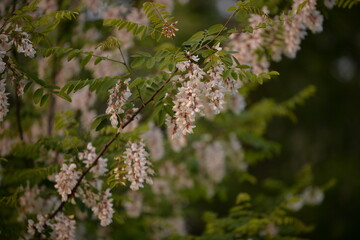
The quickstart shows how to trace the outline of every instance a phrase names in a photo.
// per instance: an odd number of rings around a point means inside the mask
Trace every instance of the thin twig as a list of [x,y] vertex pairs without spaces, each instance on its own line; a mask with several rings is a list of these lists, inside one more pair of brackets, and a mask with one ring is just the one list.
[[217,37],[224,31],[226,27],[229,23],[232,18],[239,12],[239,9],[235,10],[225,23],[222,28],[217,34],[214,38],[212,38],[209,42],[202,46],[201,46],[189,54],[192,55],[198,51],[206,47],[209,47],[209,44],[216,40]]

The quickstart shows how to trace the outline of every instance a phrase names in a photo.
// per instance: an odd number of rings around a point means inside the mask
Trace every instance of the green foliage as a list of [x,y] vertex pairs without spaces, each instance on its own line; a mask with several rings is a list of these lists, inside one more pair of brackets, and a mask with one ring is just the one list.
[[108,19],[104,20],[104,26],[109,26],[118,28],[118,30],[120,30],[124,29],[128,32],[131,32],[133,35],[138,36],[142,39],[145,37],[148,31],[148,27],[144,25],[136,24],[138,23],[130,22],[125,20],[119,19]]
[[336,0],[336,4],[338,7],[345,8],[349,8],[349,9],[358,4],[359,2],[360,4],[360,1],[358,0]]

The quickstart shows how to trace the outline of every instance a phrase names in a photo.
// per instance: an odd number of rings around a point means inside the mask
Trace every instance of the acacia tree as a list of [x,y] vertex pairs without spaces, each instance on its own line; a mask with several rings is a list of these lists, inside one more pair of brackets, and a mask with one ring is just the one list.
[[[280,61],[283,55],[294,59],[302,41],[308,32],[317,33],[322,31],[323,18],[315,0],[296,0],[292,3],[252,1],[239,1],[227,10],[231,13],[227,20],[196,33],[179,46],[175,40],[182,21],[171,16],[173,1],[153,1],[136,4],[94,1],[38,1],[27,4],[15,1],[1,2],[0,55],[0,103],[2,174],[0,203],[7,208],[2,213],[1,235],[8,238],[64,239],[105,237],[199,239],[285,238],[310,231],[312,227],[291,216],[291,211],[299,211],[304,204],[315,205],[324,199],[323,191],[332,186],[333,180],[320,186],[314,186],[310,166],[305,166],[291,185],[274,179],[265,181],[263,190],[256,183],[256,178],[248,171],[248,167],[273,156],[281,149],[277,143],[264,139],[267,125],[274,116],[286,116],[294,119],[293,109],[314,93],[315,87],[309,86],[287,101],[278,103],[271,99],[265,99],[245,105],[249,93],[280,73],[269,70],[271,61]],[[213,198],[236,201],[226,216],[220,217],[210,212],[204,213],[205,229],[201,235],[190,236],[192,220],[210,209],[198,209],[195,205],[209,202]],[[250,182],[255,199],[238,187]],[[337,6],[350,7],[357,1],[338,1]],[[324,0],[321,4],[332,9],[335,1]],[[273,193],[269,196],[265,196],[265,190]]]

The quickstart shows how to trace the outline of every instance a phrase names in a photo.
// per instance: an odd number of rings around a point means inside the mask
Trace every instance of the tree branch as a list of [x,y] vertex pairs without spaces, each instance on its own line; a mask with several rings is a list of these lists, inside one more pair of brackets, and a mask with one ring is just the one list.
[[[68,197],[69,199],[73,197],[78,187],[80,186],[81,182],[93,167],[97,165],[98,161],[104,154],[113,142],[117,139],[120,134],[119,130],[103,147],[99,154],[97,156],[93,163],[83,172]],[[119,127],[119,129],[123,129],[131,123],[135,118],[150,102],[154,100],[154,99],[165,86],[167,84],[168,84],[177,71],[176,69],[176,71],[172,73],[168,79],[157,89],[149,99],[140,106],[136,112],[134,112],[132,116],[125,122]],[[58,212],[62,211],[62,210],[65,205],[66,202],[62,202],[59,206],[53,213],[49,215],[48,219],[51,219],[55,217]]]

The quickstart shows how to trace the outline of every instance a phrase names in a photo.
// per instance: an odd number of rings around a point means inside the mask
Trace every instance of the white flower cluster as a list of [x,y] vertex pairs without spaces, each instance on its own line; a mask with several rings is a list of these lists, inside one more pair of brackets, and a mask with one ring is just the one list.
[[150,150],[150,155],[151,159],[156,160],[157,160],[161,159],[164,155],[164,149],[163,136],[162,132],[160,128],[155,126],[155,125],[152,121],[149,125],[149,130],[144,134],[143,138],[145,142]]
[[317,205],[321,203],[322,202],[324,198],[324,194],[322,190],[320,188],[316,187],[310,187],[312,186],[305,188],[302,193],[296,196],[289,195],[288,198],[289,199],[287,204],[288,208],[292,210],[293,211],[299,211],[305,204],[310,205]]
[[0,51],[8,51],[12,44],[13,45],[18,53],[22,53],[26,56],[32,58],[36,55],[36,51],[33,46],[28,33],[24,32],[23,32],[21,27],[15,26],[15,28],[13,27],[9,27],[8,29],[14,28],[13,29],[6,33],[1,34],[0,37],[1,44],[0,45]]
[[[6,51],[1,50],[1,47],[0,49],[0,73],[3,73],[5,71],[6,65],[6,64],[3,60],[4,56],[6,55]],[[0,34],[0,40],[1,42],[2,37]],[[4,36],[6,37],[5,34]]]
[[37,221],[36,223],[31,219],[28,220],[28,227],[27,231],[30,236],[34,238],[37,233],[40,233],[40,238],[45,240],[46,236],[43,233],[45,226],[49,226],[53,230],[51,233],[51,239],[62,240],[71,240],[75,239],[75,226],[76,222],[73,220],[73,216],[66,216],[62,213],[58,213],[52,221],[48,220],[45,216],[41,215],[37,215]]
[[76,166],[73,162],[69,165],[65,164],[62,165],[61,170],[55,177],[56,184],[55,187],[58,191],[62,198],[62,201],[67,201],[69,193],[70,195],[73,188],[74,188],[80,176],[80,172],[76,171]]
[[[176,66],[183,74],[176,79],[181,85],[178,89],[173,101],[174,105],[172,109],[174,112],[174,117],[167,116],[166,120],[168,137],[169,137],[172,147],[175,151],[179,151],[186,142],[185,135],[193,133],[195,127],[194,122],[198,115],[210,118],[219,113],[225,109],[225,95],[228,94],[231,96],[229,103],[231,110],[238,114],[244,109],[245,105],[243,97],[239,94],[238,90],[241,86],[241,83],[231,77],[223,78],[223,74],[225,67],[221,61],[218,61],[208,68],[206,73],[198,66],[199,57],[195,55],[190,56],[190,52],[186,52],[187,56],[189,60],[177,63]],[[218,44],[212,47],[217,51],[221,51],[222,49]]]
[[128,79],[123,82],[119,80],[115,87],[111,88],[109,91],[110,94],[108,102],[108,106],[106,110],[106,114],[111,114],[110,120],[111,124],[114,128],[118,128],[118,120],[117,115],[125,112],[123,108],[126,105],[127,101],[130,97],[132,95],[128,86],[128,84],[130,79]]
[[181,135],[177,135],[178,128],[176,122],[175,118],[173,118],[167,115],[166,120],[167,132],[168,140],[170,141],[171,147],[175,152],[179,152],[182,148],[186,146],[187,140],[186,141],[186,136],[182,134]]
[[215,114],[219,114],[220,112],[224,107],[225,101],[224,102],[225,92],[226,90],[223,84],[222,78],[222,74],[224,70],[224,68],[223,64],[219,61],[213,66],[211,66],[207,73],[209,77],[209,81],[205,83],[205,95],[208,99],[209,101],[208,103],[211,109]]
[[59,214],[55,216],[55,224],[52,224],[53,234],[55,234],[55,239],[60,240],[71,240],[75,239],[75,224],[76,224],[75,220],[71,219],[74,217],[72,216],[66,216],[62,213],[59,213]]
[[[302,9],[298,12],[299,6],[305,1],[301,0],[294,0],[291,11],[282,20],[277,16],[273,18],[271,26],[269,25],[264,28],[263,27],[259,28],[260,24],[265,23],[267,18],[252,13],[249,18],[249,26],[255,30],[251,33],[233,33],[230,37],[230,41],[229,43],[231,50],[239,52],[234,55],[241,64],[245,64],[251,66],[251,71],[256,74],[263,72],[267,72],[270,64],[263,50],[264,47],[270,49],[271,58],[276,61],[280,61],[282,53],[291,58],[294,58],[300,47],[301,40],[306,36],[306,29],[310,29],[314,34],[322,31],[323,16],[321,14],[316,8],[316,0],[310,0],[306,2]],[[325,3],[330,9],[333,5],[333,1],[325,0]],[[265,7],[262,12],[268,13],[268,11]]]
[[336,0],[324,0],[324,4],[327,8],[331,9],[335,6],[336,2]]
[[49,224],[48,223],[46,217],[45,217],[42,215],[38,214],[37,217],[37,221],[36,223],[31,219],[28,220],[28,224],[27,231],[30,236],[34,236],[36,233],[40,233],[43,232],[45,225]]
[[[87,148],[84,152],[80,152],[78,155],[78,158],[84,162],[87,168],[91,166],[94,162],[97,157],[96,150],[96,148],[92,146],[92,144],[91,142],[87,144]],[[98,177],[101,176],[108,171],[107,167],[107,163],[108,159],[106,158],[100,157],[97,162],[97,164],[93,167],[91,168],[90,173],[91,171],[94,175],[94,177]]]
[[307,28],[311,30],[314,34],[322,31],[323,16],[320,13],[316,8],[316,0],[309,0],[301,10],[297,13],[296,13],[299,7],[303,2],[302,0],[295,0],[293,4],[292,9],[293,16],[285,16],[284,21],[284,52],[288,57],[293,58],[295,57],[297,52],[300,48],[301,40],[305,37]]
[[[248,65],[252,67],[252,71],[256,74],[260,73],[267,70],[269,66],[265,56],[260,57],[254,52],[258,49],[264,44],[264,37],[263,37],[265,30],[264,28],[257,29],[257,26],[261,23],[265,21],[265,17],[255,14],[251,14],[249,18],[249,26],[256,30],[251,33],[245,32],[247,33],[235,33],[230,35],[230,41],[229,45],[231,46],[231,50],[239,52],[233,55],[236,57],[240,64]],[[267,9],[263,9],[264,12],[267,12]]]
[[131,182],[130,188],[133,190],[137,190],[144,187],[143,183],[145,182],[152,185],[152,180],[151,175],[155,174],[151,167],[151,163],[147,160],[148,154],[145,149],[143,141],[137,141],[135,142],[129,142],[127,147],[124,153],[124,157],[126,166],[125,168],[126,172],[126,179]]
[[4,118],[7,114],[9,112],[8,105],[9,107],[8,98],[8,93],[6,93],[6,87],[5,89],[6,81],[5,79],[1,79],[0,82],[0,122],[4,120]]
[[[202,92],[204,84],[201,80],[206,76],[205,72],[195,63],[189,60],[182,62],[176,64],[177,68],[182,72],[187,71],[187,72],[182,79],[180,76],[179,81],[181,82],[182,86],[178,88],[178,93],[177,93],[173,102],[174,104],[173,109],[175,113],[176,132],[175,132],[174,136],[186,135],[193,132],[194,127],[193,123],[197,114],[201,114],[204,107],[201,100]],[[196,62],[200,59],[196,56],[191,56],[190,59]]]
[[92,206],[92,210],[96,216],[100,219],[100,222],[101,226],[105,226],[109,225],[112,221],[113,213],[114,215],[113,202],[112,204],[113,200],[111,197],[112,195],[109,188],[105,191],[100,198],[99,202],[93,208]]

